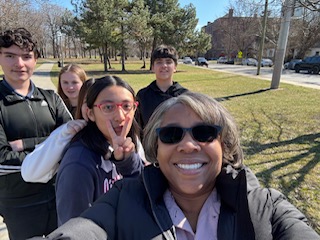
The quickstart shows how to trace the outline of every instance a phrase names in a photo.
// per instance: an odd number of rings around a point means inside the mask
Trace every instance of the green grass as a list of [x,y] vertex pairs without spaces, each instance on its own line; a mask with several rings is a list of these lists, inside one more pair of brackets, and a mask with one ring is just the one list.
[[[227,107],[236,119],[240,130],[242,143],[245,153],[245,159],[244,163],[254,171],[263,186],[276,188],[285,194],[289,200],[307,216],[316,231],[320,234],[320,129],[320,107],[319,100],[320,94],[319,90],[307,88],[281,83],[279,90],[269,90],[270,82],[264,80],[209,70],[205,68],[197,68],[179,63],[178,70],[174,76],[175,80],[185,87],[193,91],[201,92],[220,99],[223,105]],[[126,73],[122,73],[119,62],[112,61],[113,70],[107,73],[103,72],[103,65],[97,61],[80,62],[74,59],[87,71],[89,77],[98,77],[108,74],[118,75],[130,83],[136,91],[150,83],[155,77],[153,73],[148,70],[141,70],[142,61],[133,61],[126,63]],[[59,69],[55,63],[52,73],[52,80],[56,85]],[[66,60],[65,65],[71,62]]]

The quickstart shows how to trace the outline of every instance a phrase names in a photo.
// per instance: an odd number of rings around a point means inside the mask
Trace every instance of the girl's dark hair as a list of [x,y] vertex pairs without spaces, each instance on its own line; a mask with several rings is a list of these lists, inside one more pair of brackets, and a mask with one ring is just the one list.
[[85,99],[87,94],[88,89],[92,86],[95,81],[95,79],[93,78],[89,78],[91,79],[86,80],[81,87],[80,91],[79,92],[78,101],[75,115],[75,119],[84,119],[82,113],[82,108],[81,110],[83,103],[87,100]]
[[[76,141],[76,140],[80,139],[85,146],[91,150],[103,156],[108,152],[109,145],[110,145],[98,128],[95,123],[89,120],[87,126],[75,135],[72,141]],[[98,96],[103,89],[113,86],[120,86],[126,89],[131,92],[135,102],[136,100],[135,93],[132,87],[126,82],[120,78],[116,76],[106,76],[101,78],[96,79],[92,86],[88,89],[86,99],[88,108],[92,110],[95,101]],[[127,136],[132,138],[133,143],[137,146],[137,141],[140,133],[139,131],[139,127],[135,119],[133,119],[132,126]]]

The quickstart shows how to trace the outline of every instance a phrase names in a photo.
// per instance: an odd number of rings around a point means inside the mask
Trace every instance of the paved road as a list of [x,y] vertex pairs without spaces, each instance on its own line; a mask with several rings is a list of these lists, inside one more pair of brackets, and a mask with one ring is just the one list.
[[[209,68],[214,70],[226,72],[230,72],[236,74],[248,76],[256,78],[260,78],[262,79],[271,81],[272,78],[273,68],[267,67],[260,67],[260,75],[257,75],[257,67],[250,66],[236,65],[222,64],[210,63]],[[280,82],[280,88],[282,83],[287,83],[301,86],[311,88],[320,89],[320,75],[309,74],[306,72],[295,73],[294,70],[283,70],[281,75]]]
[[[46,89],[51,89],[56,91],[56,88],[54,84],[52,83],[50,75],[50,72],[54,64],[49,62],[39,66],[34,73],[33,77],[32,75],[32,80],[35,84],[37,86]],[[9,240],[9,239],[6,227],[4,223],[3,224],[3,220],[0,215],[0,240]]]

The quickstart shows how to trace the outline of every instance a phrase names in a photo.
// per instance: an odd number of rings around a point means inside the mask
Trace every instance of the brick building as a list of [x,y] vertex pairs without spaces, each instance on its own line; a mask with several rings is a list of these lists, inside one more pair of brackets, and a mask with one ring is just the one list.
[[[217,19],[213,22],[208,22],[208,24],[202,28],[205,32],[212,36],[211,40],[212,48],[204,55],[208,59],[213,59],[221,56],[225,56],[229,58],[236,58],[239,51],[241,51],[243,57],[252,57],[257,58],[261,40],[262,24],[262,17],[256,15],[252,17],[237,17],[233,16],[233,9],[230,9],[228,14],[222,17]],[[275,40],[269,38],[267,33],[264,45],[263,57],[274,58],[276,45],[275,44]],[[271,33],[274,27],[279,27],[279,19],[273,18],[268,18],[268,24],[269,32]]]

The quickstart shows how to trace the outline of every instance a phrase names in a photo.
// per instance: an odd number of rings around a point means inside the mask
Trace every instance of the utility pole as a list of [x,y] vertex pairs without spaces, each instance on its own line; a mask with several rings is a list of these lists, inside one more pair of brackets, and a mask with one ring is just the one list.
[[280,83],[280,79],[284,60],[288,37],[290,26],[291,19],[293,11],[293,4],[294,0],[285,0],[283,5],[282,8],[282,14],[280,30],[279,36],[276,53],[274,65],[274,69],[273,71],[271,85],[270,89],[278,89]]
[[266,31],[267,20],[268,10],[268,0],[265,0],[264,14],[263,21],[262,35],[260,44],[258,60],[257,75],[259,75],[260,74],[261,62],[264,46],[265,37]]

